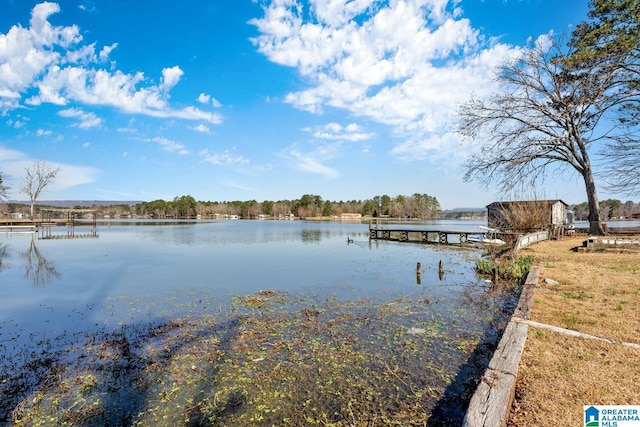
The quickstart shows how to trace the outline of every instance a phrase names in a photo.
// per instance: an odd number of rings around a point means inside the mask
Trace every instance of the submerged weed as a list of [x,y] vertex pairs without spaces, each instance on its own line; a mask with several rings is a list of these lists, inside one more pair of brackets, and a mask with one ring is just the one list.
[[[496,343],[509,315],[499,294],[480,289],[474,292],[470,289],[460,296],[474,302],[470,307],[460,311],[453,325],[435,304],[426,304],[424,296],[406,297],[380,303],[368,300],[342,301],[330,298],[322,301],[298,300],[285,293],[266,291],[234,298],[232,310],[169,320],[161,324],[130,326],[84,338],[84,344],[50,353],[26,371],[17,368],[3,377],[0,392],[9,398],[0,409],[9,414],[14,424],[27,425],[55,424],[94,425],[223,425],[228,426],[261,425],[413,425],[458,423],[462,408],[474,389],[473,377],[482,375],[487,353]],[[475,326],[473,322],[485,317],[488,323]],[[461,365],[467,376],[459,379]],[[436,407],[438,416],[431,416]]]

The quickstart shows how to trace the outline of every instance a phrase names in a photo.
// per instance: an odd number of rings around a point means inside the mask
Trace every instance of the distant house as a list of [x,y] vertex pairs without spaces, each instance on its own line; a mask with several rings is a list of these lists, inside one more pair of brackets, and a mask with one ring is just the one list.
[[506,201],[494,202],[487,206],[488,226],[502,230],[517,231],[531,231],[543,229],[563,229],[567,224],[567,211],[568,205],[560,199],[554,200],[514,201]]
[[363,216],[359,213],[342,213],[340,216],[340,220],[346,220],[344,221],[355,220],[360,220],[362,217]]
[[631,214],[631,218],[634,219],[640,219],[640,212],[636,213]]

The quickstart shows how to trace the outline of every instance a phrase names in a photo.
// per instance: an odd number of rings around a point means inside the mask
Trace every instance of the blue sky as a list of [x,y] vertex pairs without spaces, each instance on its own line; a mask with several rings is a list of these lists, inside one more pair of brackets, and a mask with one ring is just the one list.
[[[472,95],[487,96],[493,89],[493,66],[544,35],[568,33],[587,16],[587,0],[311,0],[199,0],[179,1],[63,0],[55,2],[0,0],[0,171],[13,189],[11,199],[26,199],[18,192],[25,167],[40,159],[61,170],[56,181],[41,194],[41,200],[169,200],[186,194],[208,201],[296,199],[304,194],[317,194],[328,200],[366,199],[378,195],[426,193],[436,197],[444,209],[485,205],[502,196],[462,180],[461,162],[477,148],[454,133],[456,107]],[[584,188],[577,175],[563,175],[535,193],[577,204],[586,200]]]

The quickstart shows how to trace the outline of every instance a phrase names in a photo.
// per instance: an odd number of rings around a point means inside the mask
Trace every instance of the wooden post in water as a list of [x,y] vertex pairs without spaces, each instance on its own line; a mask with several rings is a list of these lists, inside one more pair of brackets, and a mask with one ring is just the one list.
[[444,269],[443,262],[441,259],[439,262],[439,269],[438,274],[439,280],[442,280],[444,276]]
[[421,272],[422,274],[421,268],[421,264],[422,263],[418,262],[416,268],[416,281],[418,285],[421,284]]

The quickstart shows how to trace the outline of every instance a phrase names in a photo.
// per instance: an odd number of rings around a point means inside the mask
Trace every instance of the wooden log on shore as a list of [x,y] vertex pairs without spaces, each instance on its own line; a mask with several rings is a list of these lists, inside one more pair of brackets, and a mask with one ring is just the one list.
[[518,305],[504,332],[499,344],[471,400],[463,422],[463,427],[503,427],[507,425],[511,407],[514,398],[516,381],[520,359],[525,346],[528,330],[528,325],[517,318],[529,319],[533,293],[539,277],[539,267],[535,266],[530,271],[520,296]]
[[533,301],[533,297],[539,278],[539,266],[533,266],[530,271],[524,284],[519,299],[518,304],[513,313],[512,318],[529,319]]
[[525,343],[528,329],[527,325],[516,322],[509,322],[498,347],[473,396],[463,422],[463,427],[493,427],[506,426],[514,396],[519,362]]

